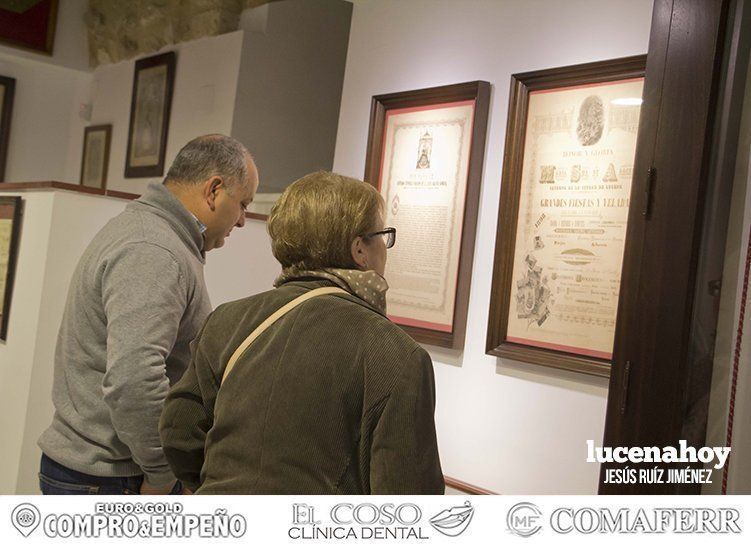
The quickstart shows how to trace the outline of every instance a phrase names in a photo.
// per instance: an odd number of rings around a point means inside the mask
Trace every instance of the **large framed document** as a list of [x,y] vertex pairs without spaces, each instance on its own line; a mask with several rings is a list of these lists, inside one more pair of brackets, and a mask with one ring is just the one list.
[[487,354],[602,376],[610,375],[625,242],[646,56],[634,57],[512,75],[507,131],[487,339]]
[[8,322],[15,273],[22,213],[22,197],[0,197],[0,340],[7,340]]
[[401,326],[417,341],[460,350],[464,341],[487,123],[490,89],[489,82],[477,81],[440,87],[375,96],[372,101],[365,179],[379,190],[386,203],[385,225],[397,228],[397,243],[389,252],[385,275],[390,287],[387,293],[387,311],[390,319]]

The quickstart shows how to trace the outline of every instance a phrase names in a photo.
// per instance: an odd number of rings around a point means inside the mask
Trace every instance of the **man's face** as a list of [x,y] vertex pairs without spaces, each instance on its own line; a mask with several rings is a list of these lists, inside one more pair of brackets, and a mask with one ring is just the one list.
[[248,178],[244,184],[228,187],[223,179],[213,188],[213,208],[204,222],[207,228],[204,234],[204,250],[209,251],[215,248],[222,247],[234,227],[242,227],[245,223],[245,210],[254,198],[258,185],[258,175],[256,167],[252,160],[248,159],[247,163],[248,169]]

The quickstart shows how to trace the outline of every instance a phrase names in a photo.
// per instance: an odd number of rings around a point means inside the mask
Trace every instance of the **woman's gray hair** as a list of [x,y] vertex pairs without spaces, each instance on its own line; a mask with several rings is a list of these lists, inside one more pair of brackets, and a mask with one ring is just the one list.
[[165,178],[164,183],[190,184],[203,182],[213,176],[218,176],[223,178],[230,189],[247,182],[248,175],[247,160],[251,157],[244,145],[235,139],[221,134],[211,134],[198,137],[187,143],[179,152],[175,158]]
[[375,228],[384,210],[383,198],[373,186],[359,180],[330,172],[321,171],[304,176],[287,187],[270,212],[267,227],[271,238],[272,252],[284,269],[290,268],[308,270],[327,268],[358,268],[351,254],[351,244],[356,237],[365,235]]

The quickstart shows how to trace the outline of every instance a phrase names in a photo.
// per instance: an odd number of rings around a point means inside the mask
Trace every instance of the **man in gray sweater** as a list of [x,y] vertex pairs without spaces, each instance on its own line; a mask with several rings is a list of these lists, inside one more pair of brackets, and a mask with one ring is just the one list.
[[221,135],[207,135],[194,139],[179,151],[163,183],[152,185],[96,235],[80,259],[71,282],[56,347],[53,392],[55,411],[52,423],[37,442],[43,452],[39,477],[43,494],[154,494],[180,491],[162,450],[157,426],[169,387],[181,377],[190,360],[189,344],[201,328],[211,308],[203,276],[205,252],[221,246],[233,228],[245,225],[245,209],[252,200],[258,185],[258,173],[249,152],[237,140]]

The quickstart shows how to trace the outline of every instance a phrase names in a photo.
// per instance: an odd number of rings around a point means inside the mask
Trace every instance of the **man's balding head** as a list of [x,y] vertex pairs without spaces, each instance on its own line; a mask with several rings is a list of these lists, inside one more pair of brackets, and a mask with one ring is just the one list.
[[234,227],[243,227],[245,220],[245,210],[253,199],[259,182],[257,169],[249,152],[241,143],[230,137],[218,134],[211,134],[194,138],[180,150],[165,178],[164,184],[205,227],[203,235],[205,252],[222,246]]
[[164,180],[164,184],[201,184],[213,176],[220,176],[231,190],[235,185],[244,185],[248,183],[249,172],[248,163],[252,161],[252,157],[244,145],[235,139],[221,134],[210,134],[197,137],[186,144],[179,152],[172,164]]

